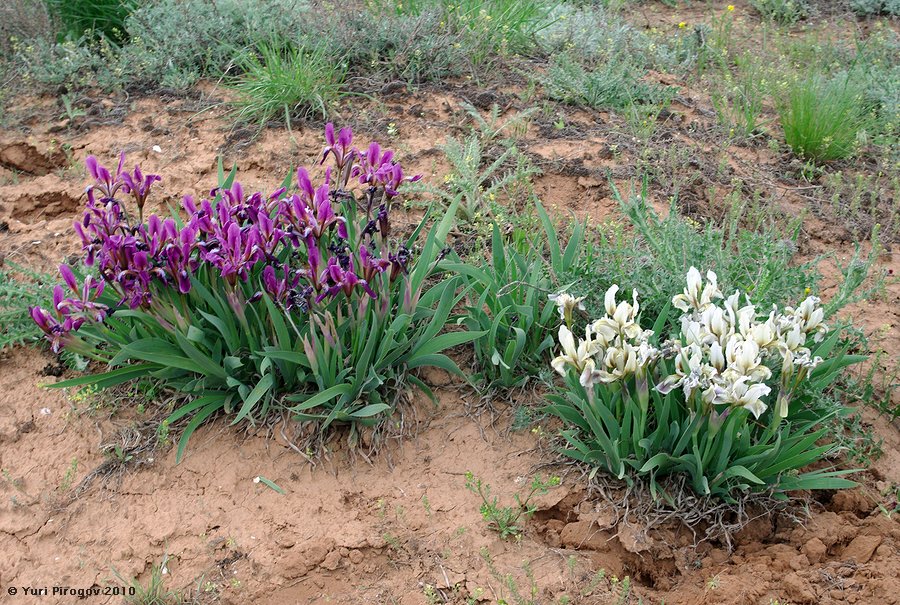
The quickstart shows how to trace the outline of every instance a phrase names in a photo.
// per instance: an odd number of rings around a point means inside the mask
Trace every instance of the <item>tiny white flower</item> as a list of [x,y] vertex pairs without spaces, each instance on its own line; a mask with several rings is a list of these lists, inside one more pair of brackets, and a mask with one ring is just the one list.
[[153,145],[151,150],[157,153],[162,153],[162,148],[158,145]]

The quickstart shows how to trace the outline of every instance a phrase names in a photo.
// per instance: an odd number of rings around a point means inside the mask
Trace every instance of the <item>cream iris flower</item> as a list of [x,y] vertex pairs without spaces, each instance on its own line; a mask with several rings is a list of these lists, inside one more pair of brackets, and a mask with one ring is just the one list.
[[757,419],[763,414],[768,406],[760,399],[771,393],[771,388],[763,383],[750,383],[750,378],[746,376],[742,376],[730,384],[719,393],[716,402],[726,403],[733,407],[742,407],[749,410]]
[[592,326],[593,331],[607,343],[611,342],[617,337],[627,340],[633,340],[639,337],[642,332],[641,328],[637,321],[639,309],[637,290],[633,291],[633,302],[629,303],[624,301],[616,303],[616,294],[620,288],[616,285],[612,285],[607,291],[604,299],[607,316],[594,322]]
[[706,273],[707,282],[704,286],[700,272],[695,267],[691,267],[687,275],[687,285],[683,293],[673,297],[672,302],[674,307],[684,312],[688,312],[692,310],[703,311],[711,304],[713,299],[723,296],[717,285],[717,276],[712,270]]
[[824,317],[824,310],[819,306],[820,300],[818,297],[810,296],[803,301],[796,309],[789,307],[785,307],[785,316],[795,323],[806,335],[813,334],[814,342],[821,342],[829,328],[823,323]]
[[725,350],[725,356],[727,368],[722,375],[728,380],[736,380],[743,376],[755,381],[763,381],[771,377],[771,371],[767,366],[763,365],[759,347],[754,340],[741,341],[735,338],[729,341]]
[[559,342],[562,348],[562,354],[551,361],[551,366],[561,375],[566,375],[566,365],[571,366],[581,373],[589,361],[593,363],[592,357],[600,351],[600,343],[591,338],[590,327],[586,331],[586,339],[580,339],[576,347],[574,336],[567,326],[561,324],[558,334]]
[[[673,306],[682,311],[680,335],[657,348],[651,344],[654,332],[642,330],[638,321],[639,307],[637,291],[633,293],[631,301],[617,301],[619,286],[614,284],[606,292],[604,298],[605,315],[587,326],[584,338],[577,341],[568,326],[568,320],[576,309],[582,309],[581,300],[565,293],[551,296],[567,323],[559,329],[560,355],[552,361],[553,368],[564,376],[572,367],[578,372],[580,382],[591,394],[595,385],[633,379],[639,405],[647,406],[651,377],[657,391],[665,395],[680,387],[691,405],[699,404],[698,412],[710,415],[711,422],[721,421],[729,412],[717,412],[714,407],[744,408],[759,419],[770,406],[763,400],[774,391],[766,382],[772,378],[772,369],[778,362],[772,357],[780,356],[781,372],[774,407],[776,418],[786,418],[791,398],[797,387],[822,360],[813,356],[806,343],[811,339],[820,341],[828,330],[818,297],[809,296],[795,308],[785,307],[782,313],[776,305],[766,318],[758,318],[756,308],[745,294],[737,290],[720,303],[715,301],[725,298],[719,288],[716,274],[709,270],[704,277],[694,266],[686,274],[686,285],[682,293],[672,298]],[[670,373],[659,376],[652,370],[660,356],[672,359],[671,365],[657,367],[671,368]]]

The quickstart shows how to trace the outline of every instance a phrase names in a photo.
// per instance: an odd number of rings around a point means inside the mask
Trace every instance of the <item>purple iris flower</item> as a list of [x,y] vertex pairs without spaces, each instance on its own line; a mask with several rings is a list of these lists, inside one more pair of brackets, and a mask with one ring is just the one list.
[[371,283],[375,279],[376,275],[380,274],[387,270],[391,265],[390,260],[377,257],[372,254],[364,243],[359,247],[359,255],[362,267],[362,277],[367,283]]
[[107,198],[114,198],[117,191],[123,184],[119,177],[122,172],[125,158],[125,154],[123,151],[120,155],[119,162],[115,177],[111,174],[109,170],[100,164],[95,156],[89,155],[84,162],[89,173],[95,179],[95,184],[89,187],[89,191],[95,188],[99,190]]
[[119,172],[117,177],[124,193],[130,193],[133,197],[138,208],[139,217],[139,221],[143,222],[143,208],[146,200],[149,195],[152,184],[156,181],[161,181],[161,176],[153,174],[144,175],[139,166],[135,166],[133,173],[129,173],[120,169],[124,162],[124,152],[120,160],[120,167]]
[[342,291],[348,299],[352,296],[354,290],[358,287],[362,289],[374,300],[377,296],[365,280],[359,278],[354,269],[352,258],[351,257],[349,269],[343,269],[335,257],[330,257],[327,265],[323,273],[321,280],[328,285],[328,288],[317,296],[316,303],[320,302],[327,296],[335,296]]
[[51,345],[52,350],[58,353],[61,348],[67,345],[70,340],[70,333],[78,330],[88,319],[94,322],[101,322],[106,319],[108,308],[94,300],[101,295],[105,286],[104,282],[96,282],[92,276],[86,276],[83,286],[79,287],[74,272],[64,263],[59,269],[65,285],[75,296],[66,297],[66,291],[63,285],[56,285],[53,291],[53,314],[39,307],[31,307],[29,311],[32,318],[38,326],[45,334]]
[[376,142],[371,142],[367,151],[361,158],[361,164],[355,168],[354,173],[359,175],[359,182],[362,184],[376,185],[376,176],[378,172],[382,167],[391,165],[391,161],[393,157],[393,151],[387,150],[382,156],[380,145]]
[[335,214],[330,198],[330,190],[328,185],[322,185],[316,190],[314,199],[315,217],[315,222],[313,228],[313,234],[317,237],[321,238],[330,227],[336,225],[339,237],[346,239],[348,238],[346,223],[346,219]]
[[48,313],[47,311],[39,307],[30,307],[30,314],[33,320],[36,324],[44,333],[51,346],[51,350],[55,353],[59,353],[61,349],[65,347],[70,340],[70,334],[73,330],[73,320],[68,317],[64,318],[62,322]]
[[389,197],[397,196],[400,185],[405,182],[414,182],[421,179],[421,175],[405,177],[401,166],[393,161],[393,151],[387,150],[382,155],[380,146],[376,142],[372,142],[367,152],[362,158],[361,164],[354,168],[354,174],[359,176],[359,182],[376,188],[381,187]]
[[297,173],[298,187],[303,200],[308,204],[312,202],[315,192],[315,190],[313,186],[307,170],[303,167],[299,167]]
[[402,168],[400,164],[394,164],[387,170],[383,169],[379,171],[378,177],[387,195],[391,197],[398,195],[398,190],[401,184],[405,182],[415,182],[421,179],[423,175],[417,175],[404,177]]
[[301,168],[298,172],[298,180],[300,184],[300,194],[296,194],[282,204],[279,214],[281,220],[287,222],[290,226],[289,235],[295,246],[299,245],[299,239],[305,239],[311,235],[318,239],[322,238],[331,227],[336,226],[340,237],[347,239],[348,235],[345,219],[337,215],[331,202],[331,192],[327,183],[314,190],[305,170]]
[[341,128],[336,139],[334,124],[329,122],[325,128],[325,136],[327,145],[324,150],[320,164],[324,163],[330,153],[334,156],[336,165],[339,173],[352,162],[357,152],[351,148],[352,140],[352,130],[348,127]]
[[[284,186],[267,195],[260,192],[247,193],[237,181],[228,188],[211,190],[209,198],[198,202],[186,195],[181,203],[187,216],[182,227],[173,219],[150,214],[145,224],[142,211],[160,175],[144,174],[138,165],[130,172],[123,170],[125,155],[121,154],[116,172],[103,167],[93,155],[85,163],[94,183],[87,191],[87,202],[82,219],[72,225],[82,245],[85,264],[95,267],[101,278],[87,277],[81,285],[68,265],[60,268],[62,283],[53,290],[53,309],[31,308],[32,317],[45,333],[56,351],[70,341],[70,334],[86,322],[103,322],[109,311],[96,300],[108,285],[121,297],[119,304],[147,308],[160,287],[177,289],[180,294],[190,293],[193,277],[203,264],[215,269],[233,287],[228,289],[229,302],[239,315],[248,301],[258,300],[265,291],[285,309],[306,312],[311,304],[342,293],[363,313],[370,298],[377,298],[372,285],[381,286],[379,276],[389,272],[391,282],[407,274],[410,251],[401,245],[394,253],[388,245],[390,201],[402,183],[419,179],[405,176],[393,153],[372,142],[364,155],[352,146],[352,132],[348,127],[337,132],[331,123],[326,128],[323,162],[333,155],[336,173],[330,165],[317,185],[304,168],[297,169],[297,192],[286,198]],[[354,204],[357,195],[346,190],[350,176],[357,176],[366,187],[366,222],[357,241],[349,242],[347,219],[340,213],[344,197]],[[133,222],[116,196],[120,191],[131,195],[138,205],[138,221]],[[252,296],[237,283],[249,280],[259,266],[261,290]],[[372,246],[377,232],[381,253]],[[381,305],[389,304],[389,297],[383,297]]]
[[411,256],[410,250],[405,245],[400,245],[396,254],[393,253],[389,254],[389,258],[391,265],[391,271],[390,280],[392,282],[400,276],[407,274],[407,265]]

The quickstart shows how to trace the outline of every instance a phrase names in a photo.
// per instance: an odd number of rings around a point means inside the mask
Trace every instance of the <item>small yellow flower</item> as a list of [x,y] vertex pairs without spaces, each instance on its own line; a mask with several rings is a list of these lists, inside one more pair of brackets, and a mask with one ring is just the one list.
[[687,23],[683,21],[678,23],[678,28],[683,29],[687,27]]
[[727,11],[732,12],[735,10],[735,6],[733,5],[728,5],[727,7]]

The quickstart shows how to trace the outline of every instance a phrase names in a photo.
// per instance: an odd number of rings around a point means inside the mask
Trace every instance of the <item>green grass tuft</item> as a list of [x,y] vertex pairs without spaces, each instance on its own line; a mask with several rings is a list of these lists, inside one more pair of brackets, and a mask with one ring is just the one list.
[[292,118],[327,117],[333,106],[344,94],[342,87],[346,74],[346,66],[330,57],[321,49],[309,49],[265,43],[261,43],[254,52],[247,53],[238,61],[243,73],[232,85],[239,98],[234,102],[237,120],[264,123],[273,119],[282,118],[289,124]]
[[795,82],[791,85],[779,109],[785,140],[796,154],[819,163],[846,158],[857,152],[859,134],[865,130],[873,118],[864,96],[865,91],[848,76],[831,79],[815,76]]

